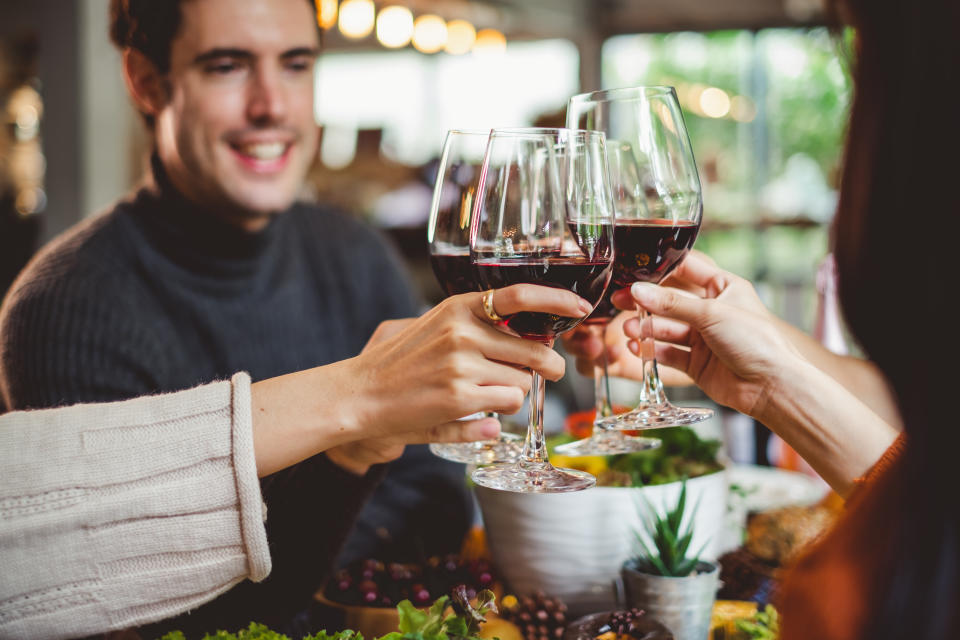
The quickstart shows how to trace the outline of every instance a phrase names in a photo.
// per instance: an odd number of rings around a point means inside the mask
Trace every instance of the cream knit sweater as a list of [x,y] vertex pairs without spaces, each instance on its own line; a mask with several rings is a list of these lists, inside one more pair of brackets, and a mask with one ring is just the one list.
[[245,578],[260,582],[271,569],[264,522],[266,515],[256,471],[252,439],[250,377],[241,372],[229,380],[180,392],[113,403],[14,413],[0,417],[0,638],[69,638],[129,627],[169,617],[211,600]]

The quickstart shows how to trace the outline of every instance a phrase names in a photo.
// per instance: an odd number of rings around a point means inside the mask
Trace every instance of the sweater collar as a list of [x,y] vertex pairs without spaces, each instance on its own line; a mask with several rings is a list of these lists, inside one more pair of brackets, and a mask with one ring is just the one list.
[[201,275],[248,275],[256,271],[259,264],[277,242],[282,214],[273,217],[265,228],[256,232],[246,231],[214,215],[208,210],[187,199],[173,185],[156,153],[151,156],[151,172],[144,187],[138,192],[135,200],[137,217],[151,242],[164,254],[184,267]]

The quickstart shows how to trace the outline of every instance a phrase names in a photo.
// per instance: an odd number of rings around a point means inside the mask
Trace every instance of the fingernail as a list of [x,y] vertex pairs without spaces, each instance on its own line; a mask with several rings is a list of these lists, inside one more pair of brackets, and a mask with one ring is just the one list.
[[638,355],[640,351],[639,345],[635,340],[630,340],[627,344],[630,351],[636,355]]
[[640,282],[635,282],[630,289],[632,297],[637,301],[643,303],[649,303],[653,302],[656,289],[656,285],[650,283]]
[[587,314],[592,313],[593,309],[593,305],[587,301],[581,298],[579,301],[579,308],[582,313]]
[[484,439],[491,439],[497,437],[500,432],[500,425],[498,421],[493,419],[488,419],[481,422],[480,429],[481,434]]

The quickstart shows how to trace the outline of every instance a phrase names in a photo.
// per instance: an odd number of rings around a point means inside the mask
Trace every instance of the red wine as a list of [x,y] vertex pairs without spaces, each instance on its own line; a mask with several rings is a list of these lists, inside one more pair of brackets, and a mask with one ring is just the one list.
[[[565,258],[484,258],[477,261],[475,265],[478,277],[484,288],[500,288],[515,284],[528,283],[570,290],[595,305],[602,296],[610,279],[611,265],[606,261],[597,261],[579,257]],[[581,317],[567,317],[538,312],[521,312],[505,317],[506,324],[523,337],[545,341],[572,328],[581,322]]]
[[434,273],[441,286],[448,296],[458,295],[464,293],[480,291],[477,281],[475,270],[471,262],[469,250],[462,253],[452,254],[431,254],[430,259]]
[[616,221],[614,228],[614,242],[615,256],[611,285],[594,311],[585,322],[593,324],[609,322],[618,312],[611,302],[611,295],[618,290],[627,287],[638,281],[659,283],[679,264],[692,247],[699,229],[699,224],[686,221],[676,222],[664,219],[621,219]]
[[654,220],[620,220],[616,221],[614,232],[614,242],[615,254],[612,281],[618,288],[627,287],[637,281],[659,283],[677,266],[693,246],[700,226],[694,222],[653,219]]

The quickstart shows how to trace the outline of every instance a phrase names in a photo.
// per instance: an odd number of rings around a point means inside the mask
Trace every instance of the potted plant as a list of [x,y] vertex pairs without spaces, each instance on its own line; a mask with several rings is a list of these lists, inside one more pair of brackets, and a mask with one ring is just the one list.
[[646,512],[640,519],[646,526],[635,534],[640,548],[639,556],[625,562],[620,573],[628,606],[640,608],[669,628],[678,640],[706,640],[709,633],[712,609],[719,584],[719,564],[701,559],[702,548],[692,553],[690,544],[693,539],[693,517],[699,504],[699,499],[688,515],[686,508],[686,479],[682,484],[679,498],[673,509],[668,510],[665,505],[663,515],[659,514],[646,499],[637,508]]
[[[559,598],[568,606],[571,619],[595,612],[618,608],[615,584],[624,563],[636,554],[635,531],[644,527],[645,511],[636,508],[637,501],[644,500],[656,505],[676,503],[686,475],[686,501],[700,503],[694,521],[693,549],[704,547],[703,557],[714,558],[741,543],[740,537],[728,534],[724,528],[727,511],[728,482],[726,472],[717,460],[718,441],[699,438],[694,431],[683,427],[656,430],[656,436],[664,442],[659,449],[618,456],[562,459],[562,465],[587,470],[599,476],[598,486],[588,491],[559,494],[521,494],[476,488],[489,548],[499,575],[512,593],[532,593],[540,591]],[[724,546],[729,537],[733,544]]]

